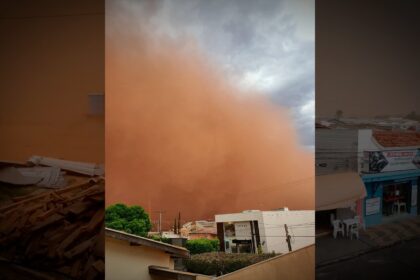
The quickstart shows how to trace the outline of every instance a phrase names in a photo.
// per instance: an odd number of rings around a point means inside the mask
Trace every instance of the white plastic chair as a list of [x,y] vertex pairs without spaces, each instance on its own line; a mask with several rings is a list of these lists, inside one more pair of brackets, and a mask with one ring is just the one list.
[[330,215],[330,222],[332,226],[333,224],[334,219],[335,221],[335,216],[332,212]]
[[356,234],[356,238],[359,239],[359,227],[360,223],[359,220],[359,216],[357,215],[353,217],[354,221],[354,222],[350,228],[349,232],[350,238],[351,240],[354,234],[355,236]]
[[393,211],[392,211],[393,213],[397,212],[399,214],[403,211],[401,211],[403,207],[405,212],[407,208],[406,209],[406,204],[407,203],[398,201],[393,203]]
[[355,217],[354,215],[354,220],[355,224],[359,225],[359,220],[360,220],[358,215],[356,215]]
[[344,227],[340,220],[334,220],[332,221],[333,229],[333,235],[334,239],[336,239],[339,232],[344,238],[345,232]]
[[357,240],[358,238],[359,240],[359,225],[360,224],[357,223],[353,224],[350,228],[350,237],[351,241],[354,235],[355,235]]

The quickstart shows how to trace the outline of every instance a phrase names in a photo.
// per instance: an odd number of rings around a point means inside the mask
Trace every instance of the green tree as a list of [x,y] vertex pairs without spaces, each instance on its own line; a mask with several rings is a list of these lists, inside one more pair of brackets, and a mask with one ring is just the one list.
[[150,230],[152,225],[149,216],[142,207],[138,206],[128,206],[124,204],[118,203],[119,204],[112,205],[107,208],[105,214],[105,223],[106,227],[127,232],[128,233],[137,235],[145,237]]
[[218,251],[219,245],[219,240],[217,239],[208,239],[202,238],[200,239],[188,240],[186,244],[186,248],[189,250],[191,254],[198,254],[207,252],[211,252]]

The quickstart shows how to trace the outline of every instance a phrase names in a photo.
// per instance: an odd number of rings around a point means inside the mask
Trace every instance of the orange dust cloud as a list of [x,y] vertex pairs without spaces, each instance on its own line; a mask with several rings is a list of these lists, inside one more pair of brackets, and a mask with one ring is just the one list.
[[182,222],[201,219],[214,219],[215,214],[253,209],[268,210],[286,206],[292,209],[314,209],[314,154],[301,150],[293,127],[284,110],[273,104],[262,94],[243,93],[230,84],[215,65],[186,40],[182,42],[153,37],[146,34],[114,34],[107,37],[106,65],[106,205],[119,202],[144,206],[154,219],[158,216],[154,211],[163,210],[164,227],[169,228],[180,210]]

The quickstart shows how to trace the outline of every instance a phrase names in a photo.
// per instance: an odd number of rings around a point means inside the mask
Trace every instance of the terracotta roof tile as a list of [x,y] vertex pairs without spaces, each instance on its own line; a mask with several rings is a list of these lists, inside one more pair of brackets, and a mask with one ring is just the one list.
[[384,147],[405,147],[420,146],[420,133],[418,132],[404,132],[382,131],[374,131],[373,136],[380,145]]

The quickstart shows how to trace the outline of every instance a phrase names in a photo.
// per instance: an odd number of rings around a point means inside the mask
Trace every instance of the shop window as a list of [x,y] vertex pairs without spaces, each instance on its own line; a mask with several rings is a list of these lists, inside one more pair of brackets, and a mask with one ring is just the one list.
[[383,215],[388,216],[399,214],[407,212],[410,206],[411,200],[410,183],[399,183],[397,184],[391,184],[384,186],[383,199]]
[[235,228],[233,223],[226,223],[224,226],[225,232],[225,236],[228,237],[235,237]]

